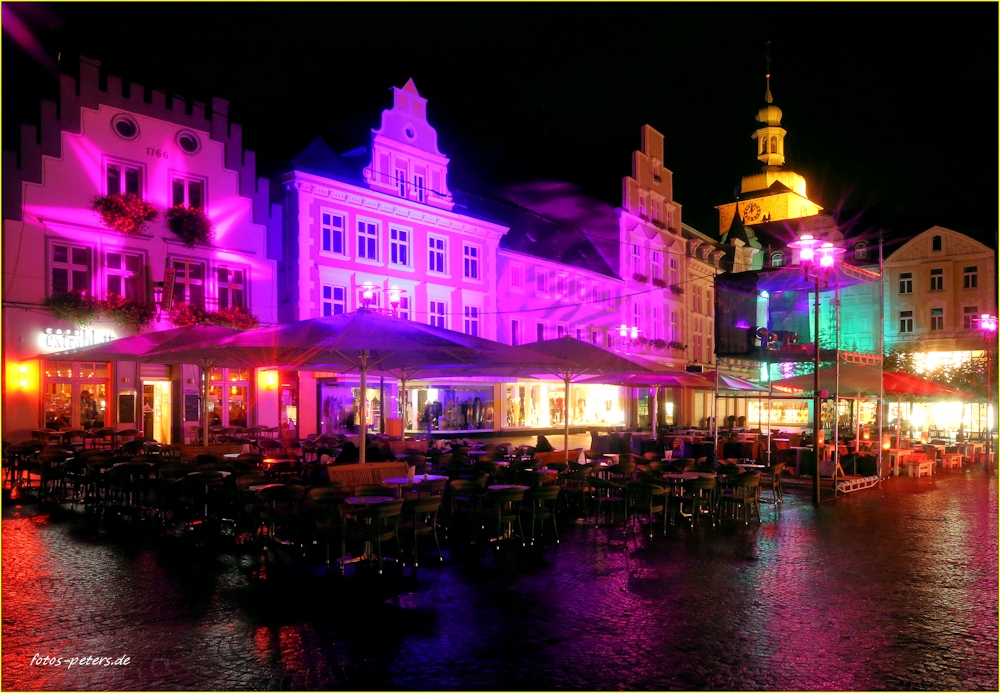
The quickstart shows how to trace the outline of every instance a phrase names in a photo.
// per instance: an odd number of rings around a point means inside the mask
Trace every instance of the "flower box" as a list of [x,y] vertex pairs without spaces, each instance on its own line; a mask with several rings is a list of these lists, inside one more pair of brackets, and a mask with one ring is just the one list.
[[667,348],[668,344],[665,339],[657,338],[650,340],[650,344],[656,349],[661,350]]
[[206,244],[211,242],[213,233],[213,227],[210,220],[201,208],[193,208],[182,204],[170,208],[165,215],[169,230],[189,247],[194,247],[199,244]]
[[666,281],[660,278],[652,278],[652,284],[657,287],[662,288],[666,288]]
[[131,193],[113,193],[106,196],[99,196],[94,198],[92,208],[99,215],[106,226],[127,235],[137,235],[143,232],[148,224],[155,220],[158,216],[158,212],[150,203]]
[[672,341],[668,344],[670,348],[676,350],[686,350],[686,345],[680,342],[676,341]]
[[639,283],[644,283],[648,280],[647,276],[640,273],[634,273],[632,279]]
[[678,295],[683,295],[684,291],[683,287],[675,284],[670,286],[671,292]]
[[200,308],[182,303],[175,306],[170,315],[171,322],[176,326],[205,325],[218,325],[241,330],[256,329],[259,325],[259,319],[255,316],[238,307],[224,308],[214,312],[208,312]]

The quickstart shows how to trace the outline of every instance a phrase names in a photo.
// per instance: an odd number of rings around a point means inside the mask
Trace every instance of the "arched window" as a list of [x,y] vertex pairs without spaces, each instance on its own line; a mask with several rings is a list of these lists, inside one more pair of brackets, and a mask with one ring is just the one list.
[[854,253],[855,259],[860,260],[867,259],[867,243],[863,242],[860,242],[855,245],[854,249]]
[[777,140],[776,136],[772,136],[770,139],[770,149],[771,153],[778,153]]
[[767,152],[767,142],[766,138],[762,138],[760,144],[760,153],[762,154],[766,154]]
[[781,267],[783,264],[783,253],[779,252],[776,252],[771,255],[771,267]]

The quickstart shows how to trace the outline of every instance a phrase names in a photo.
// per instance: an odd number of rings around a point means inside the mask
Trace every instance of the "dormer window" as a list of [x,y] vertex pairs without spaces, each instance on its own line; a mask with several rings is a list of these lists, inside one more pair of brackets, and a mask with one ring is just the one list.
[[771,255],[771,267],[779,267],[783,266],[783,254],[780,252],[776,252]]
[[854,256],[856,260],[863,260],[867,259],[867,243],[861,242],[855,245],[854,250]]
[[942,240],[942,236],[938,235],[932,236],[932,251],[937,252],[942,251],[942,247],[943,245]]

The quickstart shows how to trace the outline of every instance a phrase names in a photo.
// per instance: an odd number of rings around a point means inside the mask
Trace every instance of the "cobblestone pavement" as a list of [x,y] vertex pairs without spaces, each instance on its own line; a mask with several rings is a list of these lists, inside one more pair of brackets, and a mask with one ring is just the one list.
[[[189,540],[160,537],[129,523],[111,527],[87,522],[78,512],[4,500],[2,521],[3,617],[2,681],[4,690],[467,689],[516,690],[998,690],[998,484],[979,468],[943,471],[931,479],[892,478],[882,487],[813,507],[804,492],[788,492],[782,510],[765,505],[761,525],[676,526],[654,539],[569,519],[562,527],[562,543],[534,549],[446,546],[446,562],[382,575],[349,567],[346,577],[274,557],[266,565],[232,542],[209,548]],[[83,664],[83,657],[126,657],[127,666]],[[44,656],[62,659],[59,666],[38,664]]]

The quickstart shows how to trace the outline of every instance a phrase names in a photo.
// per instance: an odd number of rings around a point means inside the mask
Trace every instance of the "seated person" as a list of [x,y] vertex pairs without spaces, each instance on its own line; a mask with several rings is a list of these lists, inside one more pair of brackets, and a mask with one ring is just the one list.
[[535,452],[554,452],[555,448],[551,445],[544,435],[538,435],[535,448]]
[[335,465],[355,463],[359,461],[359,451],[356,445],[352,442],[348,441],[344,445],[340,453],[334,462]]

